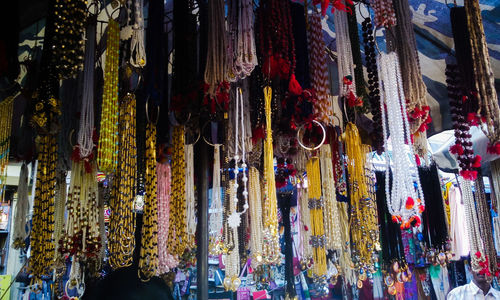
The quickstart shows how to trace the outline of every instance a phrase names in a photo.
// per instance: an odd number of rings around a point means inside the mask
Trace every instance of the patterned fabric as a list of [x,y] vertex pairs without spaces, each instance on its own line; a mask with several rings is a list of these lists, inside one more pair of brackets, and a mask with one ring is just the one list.
[[463,286],[458,287],[452,290],[447,296],[447,300],[472,300],[481,299],[487,300],[500,299],[500,292],[492,288],[488,292],[485,296],[482,290],[472,282],[469,283]]

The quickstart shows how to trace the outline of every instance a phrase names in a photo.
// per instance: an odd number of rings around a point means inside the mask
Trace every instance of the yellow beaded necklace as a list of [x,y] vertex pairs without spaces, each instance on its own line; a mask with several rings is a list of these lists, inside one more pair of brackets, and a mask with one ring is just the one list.
[[101,171],[107,173],[112,173],[116,170],[118,163],[117,159],[118,151],[118,114],[119,110],[118,91],[119,46],[120,32],[118,23],[111,18],[108,25],[107,42],[104,81],[103,97],[98,152],[97,162]]
[[173,134],[172,138],[173,142],[172,167],[171,195],[170,218],[168,240],[168,252],[179,256],[183,255],[184,251],[188,248],[186,228],[186,208],[185,185],[185,170],[186,166],[185,159],[185,130],[184,126],[175,126],[173,130]]
[[33,207],[32,231],[30,235],[31,250],[30,267],[31,272],[35,281],[40,280],[42,275],[48,275],[52,273],[52,266],[54,261],[55,245],[53,236],[54,230],[54,221],[56,174],[55,170],[57,162],[57,145],[55,136],[47,134],[38,136],[38,161],[35,196]]
[[308,206],[310,210],[311,225],[312,233],[310,242],[313,248],[313,259],[314,263],[313,268],[314,275],[318,276],[322,276],[326,275],[327,269],[327,264],[325,248],[325,240],[324,227],[323,212],[324,202],[322,197],[321,184],[320,166],[318,157],[311,157],[306,164],[306,168],[308,183],[308,198],[309,196]]
[[134,94],[127,94],[120,106],[120,120],[119,124],[120,136],[120,144],[119,163],[114,178],[110,203],[111,212],[110,221],[110,229],[108,241],[108,245],[110,254],[110,266],[115,269],[130,266],[133,260],[133,253],[135,246],[135,215],[133,209],[133,205],[136,193],[137,159],[136,136],[136,100]]
[[264,234],[263,257],[265,262],[269,264],[277,261],[280,257],[279,237],[278,226],[277,205],[277,201],[275,179],[273,153],[273,147],[271,123],[271,107],[272,91],[271,87],[267,86],[264,89],[266,123],[266,136],[264,144],[264,172],[263,176],[264,196],[263,218],[264,222]]
[[156,128],[155,124],[148,122],[146,129],[146,146],[145,161],[146,165],[145,184],[146,192],[145,197],[142,232],[141,237],[141,244],[138,273],[139,277],[142,281],[147,281],[156,274],[158,263],[158,216],[157,201],[156,197],[157,189],[156,156]]
[[357,127],[352,123],[348,123],[346,129],[345,135],[346,153],[348,158],[347,165],[349,176],[351,211],[350,225],[353,256],[355,259],[355,268],[359,271],[358,286],[364,284],[361,282],[367,278],[366,272],[373,271],[374,259],[374,253],[379,249],[377,209],[373,190],[368,188],[370,174],[367,173],[367,155],[371,150],[369,146],[362,144]]
[[2,195],[6,177],[7,166],[9,158],[10,146],[11,129],[13,108],[14,96],[9,96],[0,103],[0,196]]

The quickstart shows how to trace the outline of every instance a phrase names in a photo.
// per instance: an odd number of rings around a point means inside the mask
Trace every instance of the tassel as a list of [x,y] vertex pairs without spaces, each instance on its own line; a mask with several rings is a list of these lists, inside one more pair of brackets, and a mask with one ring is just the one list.
[[302,94],[302,88],[296,79],[295,74],[292,74],[289,84],[289,92],[297,96]]

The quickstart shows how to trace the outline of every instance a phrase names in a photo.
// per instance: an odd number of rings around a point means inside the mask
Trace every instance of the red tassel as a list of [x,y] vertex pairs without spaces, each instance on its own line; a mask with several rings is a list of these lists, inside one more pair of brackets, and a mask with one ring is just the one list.
[[296,79],[295,74],[292,74],[289,84],[289,90],[292,94],[297,96],[301,94],[302,94],[302,88]]
[[476,155],[474,158],[473,162],[472,167],[476,168],[480,168],[481,167],[481,163],[482,157],[480,155]]

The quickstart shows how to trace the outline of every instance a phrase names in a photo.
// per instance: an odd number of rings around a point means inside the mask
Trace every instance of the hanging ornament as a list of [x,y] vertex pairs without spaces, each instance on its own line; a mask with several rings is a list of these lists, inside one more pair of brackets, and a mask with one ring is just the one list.
[[[416,181],[417,189],[415,189],[414,182],[412,177],[417,173],[415,157],[410,139],[410,126],[406,112],[406,103],[404,96],[403,86],[399,66],[398,56],[394,51],[388,54],[383,53],[378,56],[378,71],[380,78],[380,87],[381,97],[384,101],[381,102],[382,121],[386,153],[386,185],[387,203],[389,211],[396,222],[400,224],[403,229],[409,228],[415,224],[415,218],[419,216],[419,211],[424,209],[424,201],[421,186],[417,176]],[[388,152],[392,148],[392,158],[389,157]],[[392,170],[392,180],[389,180],[391,168]],[[410,150],[406,150],[408,146]]]

